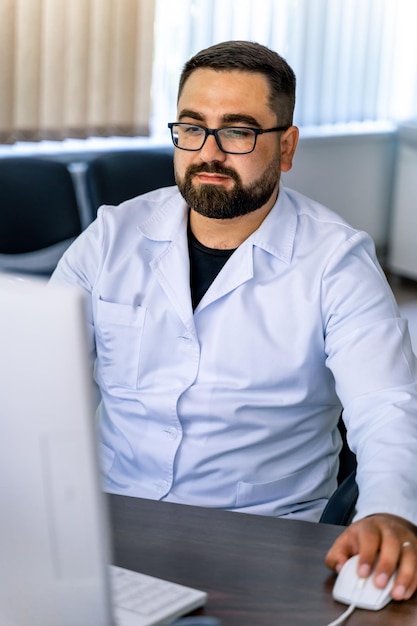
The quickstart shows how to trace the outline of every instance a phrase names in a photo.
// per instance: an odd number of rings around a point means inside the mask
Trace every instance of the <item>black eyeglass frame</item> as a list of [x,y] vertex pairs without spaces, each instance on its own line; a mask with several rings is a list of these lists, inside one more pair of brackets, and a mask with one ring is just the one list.
[[[282,126],[266,129],[260,129],[251,127],[235,126],[228,126],[216,129],[210,129],[204,126],[187,122],[175,122],[167,124],[171,132],[171,138],[173,143],[176,148],[187,151],[198,151],[202,149],[209,135],[213,135],[220,150],[227,154],[249,154],[255,150],[258,136],[265,133],[286,131],[291,126]],[[226,150],[222,147],[221,141],[218,135],[219,131],[230,129],[243,130],[248,130],[254,133],[254,144],[251,150],[243,152],[238,152]],[[175,141],[173,127],[175,126],[192,126],[204,130],[205,136],[201,145],[199,148],[186,148],[178,146]]]

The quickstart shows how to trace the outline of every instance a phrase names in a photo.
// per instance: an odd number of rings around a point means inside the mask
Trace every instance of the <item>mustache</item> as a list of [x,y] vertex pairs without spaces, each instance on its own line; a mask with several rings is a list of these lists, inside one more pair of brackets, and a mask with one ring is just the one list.
[[230,168],[224,167],[220,164],[216,162],[210,163],[212,164],[204,163],[199,165],[195,164],[188,167],[186,172],[186,176],[190,177],[200,173],[205,173],[218,174],[228,176],[236,182],[240,183],[240,177],[238,173],[234,170]]

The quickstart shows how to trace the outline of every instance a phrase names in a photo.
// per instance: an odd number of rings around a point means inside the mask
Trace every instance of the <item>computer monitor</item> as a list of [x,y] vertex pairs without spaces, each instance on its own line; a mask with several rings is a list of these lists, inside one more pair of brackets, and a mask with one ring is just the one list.
[[48,286],[42,281],[14,275],[0,275],[0,471],[1,479],[0,502],[0,623],[15,626],[110,626],[112,622],[106,566],[111,560],[105,500],[100,488],[94,418],[94,389],[85,344],[84,304],[82,295],[75,288]]

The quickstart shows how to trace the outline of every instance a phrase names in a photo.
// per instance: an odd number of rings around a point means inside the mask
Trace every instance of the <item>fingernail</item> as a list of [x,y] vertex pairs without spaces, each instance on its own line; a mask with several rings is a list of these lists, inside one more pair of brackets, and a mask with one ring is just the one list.
[[375,582],[376,586],[381,588],[385,587],[388,581],[388,577],[385,573],[381,573],[375,578]]
[[399,600],[401,599],[405,599],[406,589],[407,588],[403,585],[398,585],[394,587],[393,592],[393,596],[396,597],[394,598]]
[[363,578],[367,578],[370,574],[371,572],[371,568],[369,564],[363,563],[359,568],[358,572],[359,576]]

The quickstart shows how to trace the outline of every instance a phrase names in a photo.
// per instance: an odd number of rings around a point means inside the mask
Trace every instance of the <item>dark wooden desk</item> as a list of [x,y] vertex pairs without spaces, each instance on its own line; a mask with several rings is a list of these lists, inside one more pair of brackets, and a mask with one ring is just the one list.
[[[114,562],[121,566],[203,589],[209,593],[208,601],[202,613],[219,618],[224,626],[325,626],[341,614],[347,607],[334,601],[331,594],[334,578],[324,564],[324,554],[341,531],[341,527],[277,519],[110,495],[109,499],[114,545]],[[391,603],[380,612],[356,610],[347,622],[347,626],[417,626],[417,597],[407,602]]]

